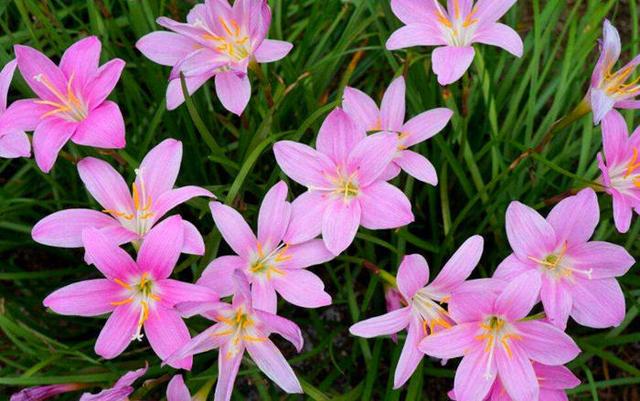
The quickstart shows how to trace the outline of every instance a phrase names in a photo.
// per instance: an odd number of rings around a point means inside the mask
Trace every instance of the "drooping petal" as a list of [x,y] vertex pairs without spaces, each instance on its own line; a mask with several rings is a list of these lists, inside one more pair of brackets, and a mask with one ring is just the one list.
[[111,149],[117,149],[124,148],[126,143],[125,136],[125,125],[123,117],[119,107],[116,103],[109,101],[105,101],[102,105],[91,111],[87,117],[78,125],[77,129],[71,139],[75,143],[80,145]]
[[96,201],[106,210],[129,213],[133,210],[133,201],[127,185],[121,175],[110,165],[104,161],[92,157],[88,157],[81,160],[78,164],[78,171],[81,179],[87,189]]
[[336,165],[345,165],[350,153],[360,141],[364,139],[366,135],[365,131],[344,111],[340,108],[335,108],[327,117],[324,121],[319,131],[316,141],[316,147],[318,151],[330,157]]
[[231,295],[233,291],[233,279],[232,281],[233,272],[238,269],[242,269],[249,264],[245,260],[238,256],[232,255],[234,256],[222,256],[215,259],[206,267],[196,284],[210,288],[221,297],[225,297]]
[[295,199],[292,203],[291,217],[289,226],[284,236],[283,241],[288,244],[300,244],[310,240],[320,235],[322,228],[322,220],[326,207],[328,203],[329,195],[323,192],[311,191],[307,191]]
[[539,321],[527,321],[517,323],[517,329],[522,339],[515,342],[525,352],[527,357],[535,361],[548,365],[561,365],[569,362],[575,358],[580,352],[580,350],[574,341],[562,330],[548,323]]
[[277,310],[277,294],[271,281],[263,280],[254,280],[251,286],[251,299],[253,308],[275,314]]
[[328,250],[337,256],[349,246],[353,241],[356,235],[361,219],[361,208],[360,203],[356,200],[346,202],[339,198],[330,201],[325,210],[322,222],[322,235],[324,243]]
[[113,59],[106,63],[98,69],[96,77],[86,85],[84,91],[89,109],[93,109],[101,105],[113,90],[118,82],[126,63],[120,59]]
[[486,44],[499,47],[507,51],[517,57],[522,57],[523,53],[523,44],[522,40],[516,31],[512,28],[504,24],[498,23],[497,23],[484,27],[474,35],[473,40],[475,42]]
[[528,354],[517,344],[512,344],[510,348],[510,354],[508,354],[501,349],[497,350],[495,357],[501,382],[511,399],[522,401],[535,401],[539,400],[539,385]]
[[223,347],[218,358],[218,370],[219,374],[214,396],[214,401],[227,401],[231,400],[231,396],[236,378],[242,359],[243,352],[233,353],[229,354],[225,347]]
[[408,326],[412,316],[410,307],[405,307],[394,311],[375,317],[361,321],[353,325],[349,328],[349,332],[353,335],[366,338],[369,338],[386,335],[390,335],[399,332]]
[[586,242],[593,234],[598,223],[600,215],[596,193],[590,188],[586,188],[574,196],[568,197],[557,204],[548,215],[547,220],[554,230],[556,235],[556,240],[560,243],[565,243],[570,246]]
[[620,325],[624,319],[625,315],[625,302],[624,295],[616,279],[612,278],[595,280],[576,279],[572,288],[573,300],[573,309],[571,315],[575,321],[581,325],[594,328],[600,328],[615,327]]
[[430,283],[428,287],[431,293],[437,294],[441,299],[451,295],[454,290],[468,278],[479,262],[483,252],[484,241],[482,236],[476,235],[466,240],[451,257],[445,264],[436,278]]
[[579,274],[583,271],[584,277],[591,279],[598,279],[623,276],[635,264],[635,260],[624,247],[611,243],[599,241],[594,241],[581,244],[572,248],[567,254],[571,259],[572,268],[575,269],[575,274]]
[[449,122],[453,114],[452,110],[445,108],[437,108],[422,113],[407,121],[402,128],[402,132],[407,136],[404,140],[404,145],[409,147],[422,142],[434,136],[442,130]]
[[511,320],[516,320],[524,318],[531,310],[537,301],[540,293],[541,285],[541,278],[539,272],[528,272],[521,275],[510,282],[496,300],[495,305],[496,312],[502,314]]
[[386,49],[390,50],[394,50],[417,46],[435,46],[446,45],[446,42],[440,31],[437,28],[425,23],[412,23],[398,29],[391,34],[385,45]]
[[[190,335],[185,323],[175,311],[156,304],[155,307],[150,308],[148,319],[144,322],[144,329],[150,345],[156,354],[163,360],[167,358],[187,344],[190,340]],[[172,361],[168,364],[175,368],[191,369],[192,361],[192,357],[190,356],[180,360]]]
[[296,245],[289,246],[284,255],[290,257],[280,263],[279,266],[286,269],[299,269],[317,265],[330,261],[335,257],[332,253],[328,251],[322,240],[318,239],[316,240],[312,240]]
[[432,333],[424,338],[419,345],[420,350],[424,353],[433,357],[445,359],[457,358],[465,354],[469,349],[473,347],[474,339],[479,330],[479,325],[475,322],[471,323],[464,323],[456,325],[448,329]]
[[331,187],[331,183],[327,180],[326,173],[336,171],[335,164],[325,155],[306,145],[300,143],[289,141],[279,141],[274,145],[273,149],[277,163],[286,175],[295,181],[310,188],[316,187],[321,188]]
[[607,94],[603,89],[592,88],[590,95],[590,102],[593,113],[593,120],[595,125],[598,125],[607,115],[607,114],[613,110],[615,103],[615,99]]
[[365,228],[372,229],[386,229],[402,227],[414,221],[414,216],[411,209],[411,203],[404,193],[396,187],[386,182],[379,181],[361,190],[361,193],[358,199],[362,209],[362,218],[361,223]]
[[495,361],[488,361],[489,353],[485,352],[483,348],[478,348],[473,351],[465,355],[458,368],[454,380],[454,390],[457,401],[473,401],[484,400],[486,395],[488,394],[496,378],[497,369]]
[[67,248],[75,248],[83,246],[82,237],[82,231],[90,227],[99,229],[112,226],[120,226],[120,223],[108,215],[94,210],[84,209],[69,209],[53,213],[39,221],[32,229],[32,238],[37,242],[46,245]]
[[42,53],[28,46],[19,45],[15,45],[14,50],[20,72],[26,82],[39,98],[46,100],[59,101],[53,92],[66,93],[67,85],[67,79],[61,70],[47,57]]
[[211,288],[196,284],[188,283],[171,279],[157,280],[154,285],[157,289],[157,295],[159,296],[161,304],[169,310],[179,303],[192,302],[218,302],[218,295]]
[[429,279],[429,267],[427,262],[424,257],[418,254],[413,254],[404,257],[398,269],[397,278],[397,283],[400,293],[407,299],[411,299],[417,291],[425,286]]
[[135,47],[153,62],[167,66],[172,66],[176,64],[194,50],[199,44],[188,37],[171,32],[157,31],[145,35],[136,42]]
[[239,213],[235,209],[217,202],[211,202],[210,205],[212,215],[216,226],[227,243],[233,250],[237,254],[248,259],[257,249],[257,240],[251,229]]
[[82,233],[82,240],[88,257],[106,278],[111,279],[119,279],[126,282],[133,275],[139,271],[138,267],[129,254],[115,244],[109,239],[99,230],[95,228],[87,228]]
[[561,329],[565,329],[572,307],[573,300],[569,288],[560,281],[549,277],[544,277],[542,283],[540,295],[543,304],[547,319],[555,326]]
[[169,211],[177,206],[190,200],[195,197],[204,197],[215,198],[214,194],[204,188],[196,186],[186,186],[178,188],[171,189],[161,194],[158,198],[153,200],[152,205],[155,221],[157,221]]
[[355,88],[350,87],[346,87],[344,91],[342,105],[344,110],[362,130],[369,131],[380,130],[381,128],[380,112],[376,104],[373,99],[363,92]]
[[258,219],[258,240],[264,248],[271,249],[280,243],[288,227],[291,214],[291,204],[287,201],[288,187],[284,181],[280,181],[270,189],[264,197],[260,207]]
[[60,69],[65,75],[67,79],[72,81],[73,88],[80,91],[88,81],[94,77],[98,69],[101,50],[101,41],[95,36],[89,36],[74,43],[65,51],[60,61]]
[[222,73],[217,73],[215,77],[215,82],[216,92],[221,102],[226,109],[237,115],[241,115],[248,103],[251,96],[251,86],[247,75],[245,74],[241,76],[234,72],[226,72]]
[[115,308],[113,302],[121,301],[126,295],[123,296],[123,288],[111,281],[104,279],[94,279],[75,283],[59,289],[52,293],[44,299],[43,304],[58,314],[77,316],[96,316],[110,312]]
[[386,90],[381,103],[380,111],[382,127],[382,130],[398,132],[401,130],[404,123],[405,111],[405,99],[406,87],[404,78],[402,76],[395,79]]
[[331,297],[324,289],[324,284],[320,278],[309,271],[302,269],[286,271],[284,275],[273,280],[273,285],[278,292],[286,301],[298,306],[306,308],[316,308],[326,306],[331,304]]
[[496,269],[493,275],[494,278],[501,279],[506,281],[510,281],[515,278],[522,274],[537,268],[535,262],[527,263],[521,261],[515,254],[511,254],[500,263]]
[[75,132],[77,125],[78,124],[55,118],[47,118],[40,123],[35,129],[33,137],[33,149],[35,158],[39,168],[44,172],[47,173],[51,170],[57,158],[60,151]]
[[380,177],[394,157],[397,149],[397,134],[382,132],[371,135],[358,142],[354,149],[350,152],[347,163],[347,170],[351,173],[356,173],[360,188],[365,187],[371,184]]
[[[182,88],[180,79],[174,79],[169,82],[166,95],[167,110],[171,111],[177,109],[185,100],[184,94]],[[185,82],[188,94],[191,95],[197,91],[207,80],[214,76],[214,72],[210,72],[198,76],[186,77]]]
[[602,138],[603,148],[607,164],[612,166],[624,161],[624,159],[627,155],[627,144],[629,137],[629,132],[626,122],[621,114],[615,110],[608,113],[602,121]]
[[411,377],[424,355],[418,348],[418,343],[425,337],[420,321],[414,317],[412,321],[408,326],[407,335],[394,375],[394,389],[398,389],[405,384],[407,380]]
[[136,184],[141,197],[146,195],[153,202],[166,192],[172,190],[179,173],[183,151],[182,142],[172,139],[166,139],[149,151],[139,166],[136,180]]
[[113,359],[122,353],[130,343],[137,330],[140,315],[139,306],[137,308],[133,303],[117,306],[113,312],[107,320],[97,339],[95,346],[95,352],[99,355],[106,359]]
[[301,331],[297,324],[289,320],[273,314],[258,310],[254,312],[269,333],[267,334],[275,333],[281,336],[294,345],[299,353],[302,349],[304,342]]
[[513,201],[508,207],[506,214],[506,231],[509,242],[515,254],[522,260],[526,260],[530,257],[536,258],[542,260],[554,251],[557,243],[556,236],[553,228],[541,215],[531,208],[517,201]]
[[170,381],[167,387],[167,401],[191,401],[191,395],[182,377],[183,376],[179,374],[174,376]]
[[205,247],[204,240],[202,236],[196,227],[191,223],[185,220],[182,221],[184,231],[183,232],[183,246],[181,251],[188,254],[195,255],[204,255],[205,251]]
[[293,44],[285,41],[276,40],[268,39],[264,39],[260,45],[254,52],[254,56],[259,63],[265,63],[274,62],[282,59],[287,56],[293,47]]
[[180,255],[184,241],[184,227],[181,217],[176,215],[168,218],[157,225],[147,233],[138,253],[137,259],[137,263],[141,270],[150,274],[157,280],[164,279],[169,277],[175,266]]
[[267,339],[266,341],[256,342],[246,342],[246,347],[248,352],[253,360],[260,369],[264,373],[280,387],[288,393],[302,393],[303,391],[298,380],[289,364],[281,353],[273,343]]
[[0,157],[4,158],[8,158],[29,157],[31,153],[31,145],[28,136],[24,132],[20,131],[21,132],[13,132],[3,135],[0,134]]
[[474,47],[462,47],[444,46],[434,49],[432,56],[433,71],[437,76],[440,85],[448,85],[460,79],[470,66],[475,55]]

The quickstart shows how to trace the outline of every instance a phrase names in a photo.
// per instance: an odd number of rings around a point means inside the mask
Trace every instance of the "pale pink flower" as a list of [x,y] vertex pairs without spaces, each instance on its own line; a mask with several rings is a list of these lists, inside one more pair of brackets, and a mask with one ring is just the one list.
[[275,157],[281,169],[293,180],[307,187],[308,191],[303,194],[292,203],[291,222],[284,239],[285,243],[295,244],[305,242],[321,234],[327,248],[336,256],[346,249],[352,242],[360,225],[369,229],[384,229],[397,228],[411,223],[414,219],[409,200],[402,191],[380,178],[397,152],[397,135],[383,132],[368,136],[342,109],[337,108],[328,115],[321,128],[316,140],[316,150],[304,144],[288,141],[280,141],[274,145]]
[[534,274],[542,283],[539,295],[549,322],[564,330],[569,316],[581,325],[597,328],[603,328],[620,325],[625,315],[625,302],[623,293],[615,277],[624,275],[636,261],[622,246],[600,241],[590,241],[599,220],[599,208],[596,194],[592,189],[587,188],[557,204],[550,212],[546,219],[529,207],[518,202],[511,202],[506,213],[506,228],[508,239],[514,253],[507,257],[497,268],[494,277],[509,281],[523,274]]
[[251,293],[254,307],[274,314],[277,309],[277,292],[288,302],[301,307],[314,308],[331,305],[331,296],[325,292],[323,283],[320,278],[305,268],[327,262],[335,257],[326,248],[321,240],[311,240],[295,245],[289,245],[283,242],[283,237],[289,225],[291,214],[291,204],[286,201],[288,189],[286,183],[281,181],[271,188],[265,196],[259,211],[257,237],[239,213],[232,208],[217,202],[211,202],[211,211],[216,225],[225,240],[236,254],[232,256],[223,256],[216,259],[206,268],[197,284],[212,288],[221,298],[233,293],[233,272],[237,269],[243,271],[251,285]]
[[[548,366],[533,362],[533,368],[540,387],[539,397],[538,401],[569,401],[565,390],[574,388],[580,384],[580,381],[570,370],[563,366]],[[505,389],[501,382],[499,376],[488,395],[483,401],[513,401]],[[456,400],[453,389],[448,395],[452,400]]]
[[406,328],[408,333],[394,376],[394,388],[399,388],[410,378],[424,354],[417,348],[421,340],[427,336],[452,326],[453,322],[441,304],[450,301],[452,293],[465,281],[479,262],[483,248],[483,239],[479,236],[473,236],[466,241],[443,267],[440,274],[429,284],[429,268],[425,259],[418,254],[406,256],[398,269],[397,279],[398,289],[407,302],[406,306],[383,315],[362,321],[351,326],[350,331],[353,335],[368,338],[394,334]]
[[[491,280],[480,286],[461,287],[455,292],[449,305],[449,314],[457,325],[425,337],[418,348],[426,354],[434,357],[448,359],[463,357],[455,375],[454,390],[458,401],[482,401],[489,393],[498,375],[508,395],[515,401],[534,401],[539,399],[540,387],[531,360],[551,366],[563,365],[576,357],[581,352],[572,339],[558,328],[548,323],[532,320],[523,320],[537,302],[541,284],[540,276],[533,271],[521,275],[505,285],[499,281],[499,286],[491,284]],[[496,287],[505,289],[496,292]]]
[[[130,193],[122,176],[107,163],[101,160],[89,157],[82,160],[78,163],[79,174],[87,189],[104,209],[100,211],[88,209],[70,209],[56,212],[39,221],[32,230],[32,236],[35,241],[47,245],[66,248],[83,247],[82,232],[88,228],[97,228],[114,243],[119,245],[133,241],[138,246],[152,228],[168,211],[196,196],[214,197],[212,193],[203,188],[192,186],[174,188],[179,171],[182,158],[182,142],[171,139],[167,139],[155,147],[146,155],[136,173],[136,178]],[[204,253],[204,242],[196,227],[188,221],[183,220],[184,236],[183,252],[200,255]]]
[[99,67],[101,43],[94,35],[75,43],[66,50],[58,67],[41,52],[27,46],[18,45],[14,47],[19,71],[36,96],[35,99],[18,100],[9,107],[1,121],[0,132],[15,131],[34,131],[33,140],[33,148],[36,162],[42,171],[49,172],[53,166],[62,147],[70,140],[76,144],[101,148],[123,148],[125,144],[125,127],[123,117],[117,104],[106,99],[117,83],[125,64],[124,60],[114,59]]
[[17,64],[17,60],[12,60],[4,66],[0,73],[0,157],[6,158],[29,157],[31,152],[29,139],[24,130],[14,126],[10,126],[8,121],[4,121],[10,116],[6,116],[8,92]]
[[[174,280],[169,277],[180,255],[184,237],[183,222],[179,216],[173,216],[165,220],[150,231],[142,245],[135,261],[123,250],[115,245],[99,230],[92,228],[85,229],[82,235],[88,257],[105,278],[83,281],[69,285],[50,294],[42,303],[58,314],[90,317],[111,313],[96,342],[95,349],[97,354],[110,360],[121,354],[134,339],[141,340],[143,327],[153,351],[161,358],[166,358],[190,340],[187,327],[174,307],[178,302],[199,301],[214,301],[218,298],[213,291],[207,288]],[[191,368],[191,358],[174,361],[173,367]]]
[[177,306],[184,316],[199,314],[217,323],[195,337],[164,362],[170,363],[218,348],[219,352],[218,363],[218,380],[213,401],[226,401],[230,400],[236,376],[245,350],[258,367],[262,371],[281,388],[288,393],[302,393],[302,388],[290,365],[269,337],[273,333],[278,334],[294,345],[299,352],[303,345],[303,340],[299,327],[291,321],[273,314],[253,308],[249,284],[244,273],[237,271],[233,272],[235,289],[232,304],[188,302]]
[[610,111],[603,120],[602,129],[603,152],[597,155],[602,176],[599,180],[613,200],[613,215],[616,228],[620,233],[625,233],[629,230],[634,211],[640,213],[640,160],[639,156],[640,146],[640,128],[636,129],[630,137],[629,132],[625,121],[621,114],[616,111]]
[[137,370],[128,372],[117,381],[112,388],[106,389],[96,394],[84,393],[81,397],[79,401],[115,401],[128,400],[128,396],[134,392],[132,385],[135,381],[146,374],[148,367],[145,362],[145,367]]
[[521,57],[523,53],[523,43],[518,34],[508,26],[497,22],[513,5],[517,0],[479,0],[474,4],[474,0],[447,0],[447,11],[439,4],[438,0],[391,0],[392,11],[405,25],[393,33],[386,43],[386,49],[393,50],[416,46],[439,46],[432,53],[433,72],[438,76],[438,82],[442,85],[447,85],[460,79],[472,63],[475,53],[473,43],[481,43],[501,47],[517,57]]
[[380,108],[376,104],[369,96],[357,89],[349,87],[345,88],[343,99],[343,109],[364,131],[384,131],[397,133],[397,151],[393,161],[382,176],[387,179],[391,179],[397,176],[401,169],[410,175],[419,180],[432,185],[437,185],[438,179],[436,171],[431,162],[419,153],[409,150],[411,146],[418,144],[434,136],[445,127],[454,112],[446,108],[438,108],[424,112],[405,123],[405,94],[406,90],[404,78],[400,77],[395,79],[384,94]]
[[613,108],[628,109],[640,109],[640,100],[635,99],[640,93],[640,78],[627,82],[640,63],[640,54],[619,70],[614,73],[613,68],[620,58],[621,50],[621,40],[617,30],[609,21],[605,19],[603,29],[603,38],[600,43],[601,53],[593,73],[589,92],[587,96],[592,108],[594,123],[598,125]]
[[189,94],[193,93],[211,78],[215,76],[215,86],[218,97],[225,108],[238,115],[242,114],[251,96],[251,88],[247,73],[250,62],[265,63],[277,61],[285,57],[293,47],[291,43],[277,40],[266,39],[271,22],[271,11],[266,0],[235,0],[233,7],[225,0],[206,0],[204,4],[197,4],[188,15],[186,23],[180,23],[165,17],[158,18],[156,23],[174,32],[157,31],[146,35],[137,42],[136,46],[146,57],[159,64],[173,67],[167,92],[167,108],[172,111],[184,102],[179,74],[183,72]]
[[14,394],[10,397],[10,401],[42,401],[65,393],[77,391],[86,387],[86,384],[78,383],[70,383],[66,384],[58,384],[42,386],[38,386],[26,388]]

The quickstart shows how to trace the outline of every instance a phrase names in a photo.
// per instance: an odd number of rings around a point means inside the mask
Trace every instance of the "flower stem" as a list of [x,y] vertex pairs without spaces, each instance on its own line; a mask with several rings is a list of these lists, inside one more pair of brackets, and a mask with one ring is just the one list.
[[373,274],[377,275],[387,283],[391,286],[395,288],[397,287],[397,282],[395,277],[385,270],[372,263],[368,261],[363,261],[363,266],[369,270],[373,272]]

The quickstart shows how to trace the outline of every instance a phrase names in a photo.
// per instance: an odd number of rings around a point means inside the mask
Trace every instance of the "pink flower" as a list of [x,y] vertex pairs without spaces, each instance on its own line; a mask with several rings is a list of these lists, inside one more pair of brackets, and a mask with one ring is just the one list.
[[97,394],[84,393],[81,397],[79,401],[106,401],[127,400],[129,395],[134,391],[132,384],[138,379],[146,374],[147,368],[145,363],[145,367],[137,370],[128,372],[119,379],[112,388],[106,389]]
[[603,38],[601,42],[601,54],[593,73],[588,97],[593,111],[594,124],[599,124],[609,112],[615,108],[630,109],[640,109],[640,101],[634,98],[640,94],[640,79],[636,79],[631,82],[627,82],[640,62],[640,54],[620,70],[614,73],[613,69],[620,57],[621,51],[621,40],[618,32],[609,20],[605,20],[603,28]]
[[284,239],[285,243],[295,244],[305,242],[322,234],[325,245],[334,255],[338,255],[351,244],[360,225],[369,229],[382,229],[397,228],[408,224],[414,220],[409,200],[403,192],[380,178],[383,173],[395,156],[397,149],[397,134],[380,133],[369,136],[341,109],[337,108],[328,115],[321,128],[316,141],[317,150],[303,144],[290,141],[280,141],[274,145],[275,157],[282,170],[293,180],[307,187],[308,191],[303,194],[292,203],[291,222]]
[[639,157],[640,145],[640,128],[635,130],[630,137],[625,120],[617,111],[612,111],[604,118],[602,126],[604,158],[602,154],[598,154],[599,167],[602,173],[601,182],[606,188],[607,193],[613,197],[613,215],[616,227],[619,232],[625,233],[629,230],[634,210],[638,213],[640,209],[640,161]]
[[[79,174],[87,189],[104,209],[102,212],[88,209],[70,209],[56,212],[39,221],[32,230],[32,236],[35,241],[47,245],[66,248],[83,247],[82,234],[86,228],[98,228],[114,243],[118,245],[133,241],[138,246],[154,225],[170,210],[196,196],[215,197],[208,190],[193,185],[174,189],[182,158],[182,142],[171,139],[167,139],[155,147],[146,155],[136,173],[136,179],[130,193],[124,180],[116,170],[104,161],[89,157],[82,160],[78,163]],[[200,255],[204,254],[204,242],[201,235],[193,224],[183,220],[184,236],[183,252]]]
[[420,350],[430,356],[447,359],[463,357],[455,375],[454,391],[458,401],[476,401],[484,399],[491,389],[498,375],[509,397],[515,401],[535,401],[539,399],[540,387],[531,361],[553,366],[565,364],[576,357],[581,352],[571,338],[559,329],[548,323],[532,320],[523,320],[535,305],[542,281],[537,273],[526,273],[511,281],[505,286],[500,283],[501,292],[496,291],[490,281],[483,286],[475,286],[465,289],[461,288],[455,292],[449,305],[449,312],[456,325],[425,337],[419,345]]
[[397,151],[393,161],[383,176],[389,179],[396,177],[401,169],[417,179],[432,185],[437,185],[438,179],[434,166],[423,155],[407,149],[410,147],[431,138],[444,128],[451,118],[453,112],[446,108],[439,108],[424,112],[404,123],[405,109],[405,82],[403,77],[396,78],[386,91],[379,109],[370,97],[357,89],[349,87],[345,88],[343,100],[344,111],[365,131],[384,131],[397,133]]
[[15,101],[4,114],[0,132],[15,131],[34,131],[33,140],[33,148],[37,164],[45,173],[50,171],[62,147],[70,140],[76,144],[101,148],[123,148],[125,144],[125,129],[123,117],[117,104],[106,99],[117,83],[125,64],[121,59],[114,59],[99,67],[101,44],[97,37],[91,36],[77,42],[66,50],[58,67],[41,52],[27,46],[18,45],[14,46],[18,67],[22,76],[38,98]]
[[546,219],[532,209],[518,202],[512,202],[506,212],[506,229],[508,238],[514,253],[506,258],[497,268],[494,277],[509,281],[522,275],[535,275],[542,283],[539,294],[546,314],[551,323],[564,330],[569,316],[581,325],[597,328],[602,328],[620,325],[625,315],[625,302],[623,293],[615,277],[624,275],[636,261],[622,246],[600,241],[589,241],[599,220],[599,208],[595,192],[588,187],[576,195],[565,199],[553,208]]
[[273,313],[277,310],[277,291],[286,301],[301,307],[314,308],[331,305],[331,296],[324,291],[324,285],[320,278],[305,268],[326,262],[334,257],[325,247],[321,240],[312,240],[292,246],[281,242],[289,224],[291,213],[291,205],[287,200],[287,184],[281,181],[269,190],[261,205],[258,218],[257,238],[239,213],[230,207],[217,202],[211,202],[211,210],[216,225],[224,238],[236,255],[219,257],[208,266],[197,283],[212,288],[221,298],[233,294],[233,272],[237,269],[243,271],[251,285],[251,294],[254,308]]
[[[548,366],[533,362],[533,368],[540,387],[539,401],[569,401],[564,390],[574,388],[580,384],[580,381],[570,370],[563,366]],[[499,376],[488,395],[484,400],[487,401],[512,401],[501,382]],[[450,391],[449,396],[452,400],[456,400],[454,391]]]
[[273,314],[253,308],[249,284],[243,272],[237,271],[233,273],[235,289],[232,304],[222,303],[185,303],[177,306],[185,316],[200,314],[216,322],[213,326],[195,337],[165,361],[170,364],[174,361],[219,348],[218,367],[218,380],[213,401],[229,401],[245,349],[258,367],[272,380],[287,393],[302,393],[302,388],[292,369],[274,343],[268,338],[270,334],[277,333],[294,345],[299,352],[303,345],[303,339],[299,328],[295,323]]
[[473,236],[466,241],[443,267],[440,274],[428,285],[429,269],[426,260],[420,255],[410,255],[405,257],[398,270],[397,279],[398,289],[407,302],[407,306],[377,317],[371,318],[355,324],[349,330],[354,335],[367,338],[394,334],[406,328],[408,333],[394,376],[394,388],[399,388],[410,378],[424,354],[417,348],[421,340],[427,336],[452,326],[453,322],[446,311],[439,303],[449,302],[452,292],[466,280],[479,261],[483,248],[483,239],[479,236]]
[[28,137],[23,130],[17,127],[9,127],[6,113],[8,92],[17,64],[17,60],[13,60],[6,64],[0,73],[0,157],[5,158],[30,157],[30,145]]
[[523,42],[514,30],[506,25],[497,22],[517,0],[479,0],[474,4],[473,0],[448,0],[448,10],[444,10],[437,0],[391,0],[391,6],[394,14],[406,25],[394,32],[386,43],[386,49],[393,50],[416,46],[442,46],[435,49],[432,55],[433,71],[438,77],[438,82],[442,85],[447,85],[460,79],[472,63],[475,53],[472,43],[481,43],[501,47],[517,57],[521,57],[523,52]]
[[[142,245],[135,261],[123,250],[115,245],[100,230],[89,228],[83,231],[82,236],[88,256],[105,278],[78,282],[58,290],[49,295],[42,303],[58,314],[89,317],[111,313],[96,342],[95,349],[97,354],[110,360],[121,354],[133,339],[141,340],[143,327],[154,352],[161,358],[166,358],[190,340],[187,327],[173,307],[177,302],[217,300],[215,293],[208,288],[168,279],[179,257],[183,242],[183,222],[179,216],[172,216],[151,230]],[[174,361],[173,367],[190,368],[192,362],[190,358]]]
[[209,79],[215,77],[216,92],[221,102],[226,109],[238,115],[242,114],[251,96],[251,88],[247,73],[249,62],[267,63],[277,61],[285,57],[293,47],[291,43],[277,40],[266,39],[271,21],[271,11],[266,0],[236,0],[232,7],[226,0],[206,0],[204,4],[196,5],[188,15],[186,23],[180,23],[165,17],[158,18],[157,23],[173,32],[158,31],[146,35],[137,42],[136,46],[146,57],[159,64],[173,67],[167,92],[167,108],[172,111],[184,102],[184,98],[179,77],[180,71],[184,74],[189,94],[193,93]]
[[42,386],[38,386],[26,388],[12,395],[9,401],[42,401],[56,396],[62,394],[79,390],[87,386],[86,384],[76,383],[71,383],[67,384],[59,384]]

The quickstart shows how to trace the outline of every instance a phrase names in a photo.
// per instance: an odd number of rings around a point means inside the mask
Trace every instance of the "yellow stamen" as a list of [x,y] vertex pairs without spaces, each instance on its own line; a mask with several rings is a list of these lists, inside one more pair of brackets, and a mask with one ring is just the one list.
[[636,169],[640,166],[640,162],[638,162],[638,150],[635,146],[633,150],[633,155],[631,159],[627,165],[626,171],[624,175],[624,178],[628,178],[634,171]]
[[111,302],[110,304],[114,306],[118,306],[128,304],[132,302],[133,302],[133,298],[128,298],[124,300]]
[[231,31],[223,17],[219,16],[221,17],[218,17],[219,21],[221,24],[226,33],[230,36],[233,35],[232,31]]

